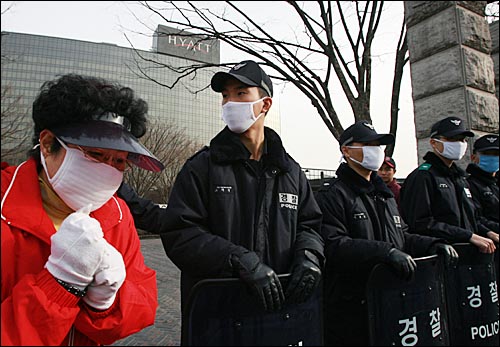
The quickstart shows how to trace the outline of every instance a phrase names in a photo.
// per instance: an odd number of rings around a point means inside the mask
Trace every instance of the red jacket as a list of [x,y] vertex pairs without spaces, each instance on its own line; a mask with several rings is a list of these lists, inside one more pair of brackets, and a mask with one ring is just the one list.
[[2,165],[1,188],[2,192],[1,211],[1,345],[88,345],[111,344],[154,323],[157,306],[156,272],[145,265],[137,232],[130,212],[124,201],[115,196],[99,209],[89,214],[100,222],[106,240],[122,254],[126,268],[126,278],[117,295],[114,303],[108,310],[99,312],[93,311],[81,299],[66,291],[44,267],[50,253],[50,237],[55,231],[54,225],[43,208],[35,160],[31,159],[17,167]]
[[392,181],[387,184],[387,187],[391,190],[394,195],[396,201],[399,209],[400,201],[400,191],[401,187],[395,178]]

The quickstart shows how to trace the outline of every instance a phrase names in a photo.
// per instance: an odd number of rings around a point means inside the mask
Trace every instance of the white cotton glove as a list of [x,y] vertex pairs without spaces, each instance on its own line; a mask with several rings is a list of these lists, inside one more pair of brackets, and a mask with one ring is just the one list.
[[100,310],[106,310],[113,304],[117,292],[125,280],[126,274],[125,265],[121,253],[110,244],[106,242],[106,249],[103,260],[96,273],[94,280],[87,289],[87,293],[85,297],[83,297],[83,301],[94,308]]
[[103,233],[99,222],[95,219],[89,216],[91,206],[86,206],[71,214],[65,218],[57,232],[51,236],[51,253],[44,267],[56,278],[68,283],[83,291],[92,281],[95,273],[101,263],[106,247],[106,241],[103,237]]

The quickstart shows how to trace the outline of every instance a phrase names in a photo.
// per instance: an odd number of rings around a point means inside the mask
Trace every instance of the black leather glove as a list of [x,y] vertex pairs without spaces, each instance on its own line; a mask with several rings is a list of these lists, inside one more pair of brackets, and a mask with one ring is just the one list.
[[457,264],[459,256],[455,249],[450,245],[443,243],[435,243],[430,247],[429,252],[431,254],[443,254],[444,256],[445,265],[448,266],[453,266]]
[[321,278],[320,262],[317,256],[307,250],[302,250],[296,254],[291,267],[291,275],[289,283],[286,290],[285,296],[288,303],[301,303],[307,301],[319,285]]
[[261,262],[258,256],[254,252],[249,252],[240,257],[234,256],[231,257],[231,263],[234,269],[236,269],[240,278],[248,285],[261,302],[265,310],[270,311],[281,310],[284,300],[284,296],[280,281],[276,273],[269,267]]
[[393,247],[388,254],[387,261],[397,272],[399,277],[406,280],[410,280],[413,276],[417,266],[414,260],[410,255],[399,250]]

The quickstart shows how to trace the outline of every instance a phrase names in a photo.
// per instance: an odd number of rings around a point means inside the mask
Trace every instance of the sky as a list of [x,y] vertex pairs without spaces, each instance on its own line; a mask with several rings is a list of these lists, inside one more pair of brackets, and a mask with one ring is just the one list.
[[[158,24],[167,24],[162,20],[134,2],[107,1],[1,1],[1,30],[74,39],[87,41],[111,43],[130,48],[129,40],[138,49],[150,50],[153,42],[151,35]],[[275,86],[275,98],[279,104],[281,115],[281,135],[286,151],[304,168],[335,170],[338,166],[341,157],[338,143],[329,131],[308,99],[291,84]],[[373,124],[378,133],[388,133],[390,124],[390,97],[394,64],[393,60],[403,16],[403,1],[386,1],[384,7],[384,11],[373,46],[372,99],[371,111]],[[405,178],[417,165],[417,154],[409,64],[405,68],[402,84],[397,138],[394,156],[397,166],[396,178]],[[283,8],[285,2],[260,2],[248,1],[244,3],[246,13],[254,14],[258,21],[267,27],[276,26],[275,32],[282,32],[285,37],[294,25],[293,19]],[[338,85],[332,85],[330,92],[343,127],[346,128],[354,122],[354,118],[343,92]],[[221,62],[243,60],[241,53],[221,44]],[[212,6],[219,5],[223,2],[211,2]]]

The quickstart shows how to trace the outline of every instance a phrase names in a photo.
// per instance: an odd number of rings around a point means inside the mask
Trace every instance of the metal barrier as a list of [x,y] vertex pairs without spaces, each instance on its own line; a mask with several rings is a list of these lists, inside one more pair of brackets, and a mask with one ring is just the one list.
[[321,180],[334,177],[336,176],[335,172],[337,171],[335,170],[328,169],[308,168],[302,168],[302,169],[306,176],[308,180]]

